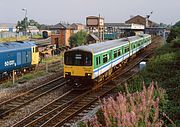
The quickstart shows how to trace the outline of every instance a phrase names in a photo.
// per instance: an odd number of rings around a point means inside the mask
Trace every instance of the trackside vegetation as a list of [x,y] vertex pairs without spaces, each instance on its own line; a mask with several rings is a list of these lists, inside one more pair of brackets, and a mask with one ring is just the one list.
[[[161,48],[157,50],[154,57],[150,59],[149,63],[147,65],[146,69],[145,69],[138,74],[140,75],[135,76],[132,80],[128,81],[128,84],[130,84],[130,91],[133,92],[137,91],[141,85],[140,85],[143,81],[147,84],[152,81],[154,81],[158,82],[158,86],[166,90],[166,98],[164,102],[160,106],[160,110],[162,114],[163,112],[169,116],[177,125],[178,127],[180,124],[179,118],[180,112],[180,99],[179,101],[180,95],[179,96],[180,88],[180,62],[180,52],[179,48],[174,48],[174,44],[166,44]],[[169,120],[168,122],[165,118],[165,122],[170,125]],[[137,85],[132,85],[135,84]]]
[[153,127],[155,126],[160,127],[164,124],[162,119],[159,118],[159,108],[160,100],[163,100],[164,96],[164,90],[156,87],[154,82],[153,81],[147,89],[144,84],[143,86],[143,90],[141,92],[129,93],[129,91],[126,83],[125,85],[126,93],[118,93],[118,94],[115,98],[111,97],[107,99],[104,99],[101,103],[101,107],[100,111],[96,114],[96,116],[89,121],[84,124],[82,122],[80,126],[97,127]]

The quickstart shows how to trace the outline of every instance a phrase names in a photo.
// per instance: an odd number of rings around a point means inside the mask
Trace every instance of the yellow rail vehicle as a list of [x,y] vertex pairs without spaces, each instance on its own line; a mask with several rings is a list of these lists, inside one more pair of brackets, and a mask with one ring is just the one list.
[[151,43],[151,35],[145,34],[144,35],[138,36],[133,36],[131,37],[114,40],[103,42],[87,45],[76,47],[65,52],[64,57],[64,77],[69,80],[73,83],[78,84],[86,84],[88,85],[104,78],[111,74],[111,73],[125,61],[134,54],[136,54],[140,50],[144,48]]

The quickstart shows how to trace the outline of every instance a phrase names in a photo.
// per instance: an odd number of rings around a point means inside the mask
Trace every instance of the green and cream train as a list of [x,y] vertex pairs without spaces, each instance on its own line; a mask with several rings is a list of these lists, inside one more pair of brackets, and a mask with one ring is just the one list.
[[144,48],[151,43],[151,35],[145,34],[138,36],[133,36],[131,37],[108,41],[96,43],[94,44],[85,45],[73,48],[69,50],[64,53],[64,77],[69,80],[76,84],[89,84],[94,82],[95,81],[100,81],[104,78],[110,75],[116,68],[120,66],[131,56],[135,54],[140,50]]

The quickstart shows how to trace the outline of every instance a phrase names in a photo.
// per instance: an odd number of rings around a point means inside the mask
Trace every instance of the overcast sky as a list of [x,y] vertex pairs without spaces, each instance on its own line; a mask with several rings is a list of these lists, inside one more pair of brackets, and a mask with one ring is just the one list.
[[55,24],[61,21],[70,22],[68,23],[79,22],[85,24],[85,20],[87,16],[91,16],[92,15],[96,16],[100,15],[105,18],[105,22],[124,22],[130,18],[130,15],[134,16],[139,15],[144,16],[152,11],[154,13],[150,16],[150,20],[154,21],[154,22],[158,23],[162,22],[168,24],[173,24],[180,19],[180,0],[0,0],[0,23],[17,23],[18,20],[22,20],[25,15],[25,11],[22,11],[22,8],[27,8],[27,15],[29,19],[34,19],[40,23],[47,24]]

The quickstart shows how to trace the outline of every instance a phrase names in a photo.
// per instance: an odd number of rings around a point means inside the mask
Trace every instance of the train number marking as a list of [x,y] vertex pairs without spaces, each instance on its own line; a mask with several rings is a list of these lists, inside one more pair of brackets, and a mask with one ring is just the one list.
[[9,60],[11,61],[5,61],[4,66],[12,66],[12,65],[16,66],[16,64],[14,60]]

